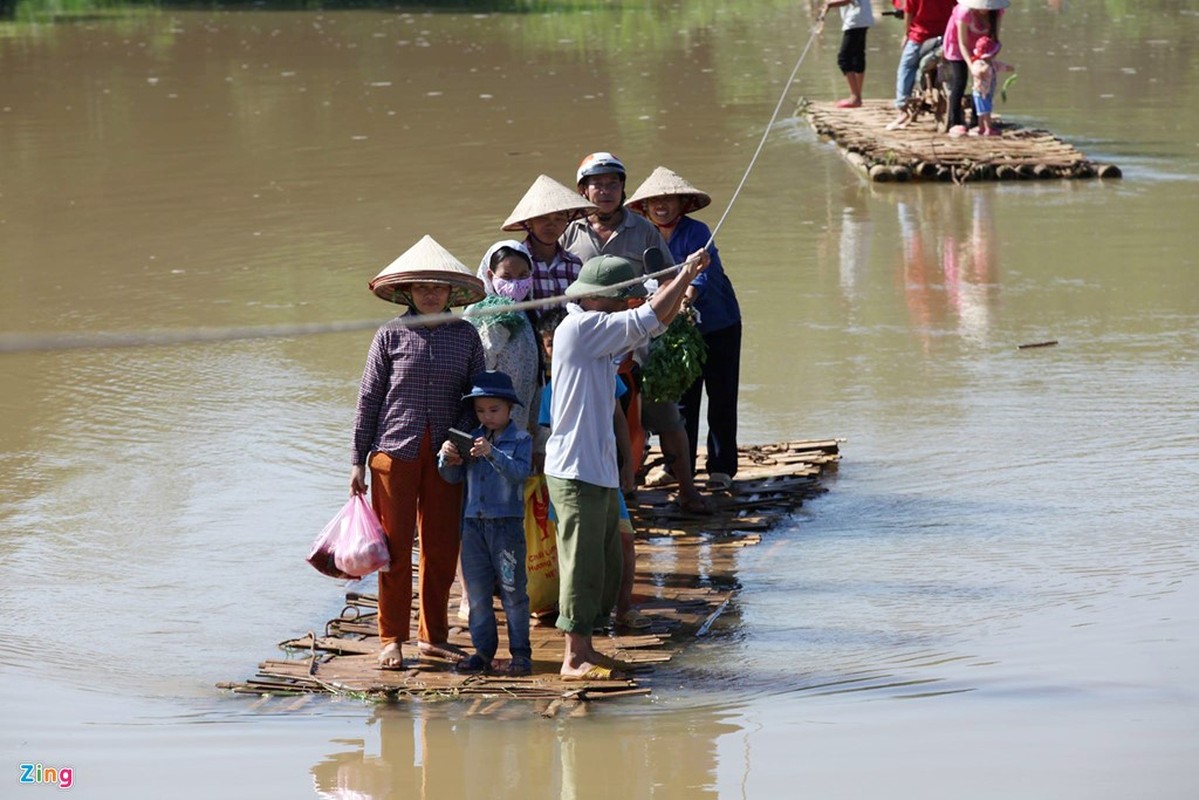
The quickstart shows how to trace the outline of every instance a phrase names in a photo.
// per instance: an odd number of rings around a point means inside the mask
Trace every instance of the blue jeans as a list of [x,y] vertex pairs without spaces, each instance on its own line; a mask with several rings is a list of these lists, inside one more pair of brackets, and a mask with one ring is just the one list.
[[523,519],[516,517],[499,518],[464,518],[462,528],[461,564],[470,602],[469,626],[472,643],[477,653],[488,662],[495,657],[498,646],[497,624],[493,604],[493,595],[498,581],[502,604],[507,620],[509,651],[512,657],[531,658],[526,568],[526,549]]
[[914,87],[919,65],[921,44],[909,39],[905,39],[896,74],[896,95],[895,104],[896,108],[902,108],[911,96]]

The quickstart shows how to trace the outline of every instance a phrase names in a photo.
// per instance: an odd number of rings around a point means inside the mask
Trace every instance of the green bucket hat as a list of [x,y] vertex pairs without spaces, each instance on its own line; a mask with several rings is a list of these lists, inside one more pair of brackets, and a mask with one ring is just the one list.
[[591,258],[583,264],[577,279],[566,288],[565,295],[573,298],[589,296],[607,297],[620,299],[643,298],[648,294],[643,283],[636,283],[615,290],[610,287],[635,279],[638,275],[632,263],[624,258],[612,255],[602,255]]

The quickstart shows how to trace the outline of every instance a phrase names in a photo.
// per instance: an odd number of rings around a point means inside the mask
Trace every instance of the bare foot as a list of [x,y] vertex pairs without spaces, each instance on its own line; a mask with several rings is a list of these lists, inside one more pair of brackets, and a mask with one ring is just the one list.
[[401,647],[398,643],[392,642],[383,647],[378,656],[378,664],[380,669],[403,669],[403,663]]

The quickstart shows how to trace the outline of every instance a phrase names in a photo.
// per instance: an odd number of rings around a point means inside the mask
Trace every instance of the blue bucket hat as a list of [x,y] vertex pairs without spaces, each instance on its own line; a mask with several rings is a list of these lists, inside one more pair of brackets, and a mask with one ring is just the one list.
[[485,371],[474,376],[471,381],[472,385],[471,391],[462,397],[464,401],[476,398],[497,398],[504,399],[519,405],[524,405],[515,392],[511,378],[505,373],[501,371]]

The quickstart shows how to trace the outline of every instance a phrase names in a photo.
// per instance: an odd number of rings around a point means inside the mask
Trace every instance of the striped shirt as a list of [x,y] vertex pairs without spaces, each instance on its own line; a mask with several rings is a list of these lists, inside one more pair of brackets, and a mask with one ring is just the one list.
[[381,451],[401,460],[417,459],[422,438],[428,432],[435,452],[447,437],[448,427],[470,430],[478,425],[473,410],[460,399],[470,391],[472,377],[484,370],[484,352],[477,330],[468,322],[456,321],[429,327],[405,327],[400,321],[415,315],[410,312],[381,326],[373,338],[360,385],[355,419],[352,465],[363,465],[372,452]]

